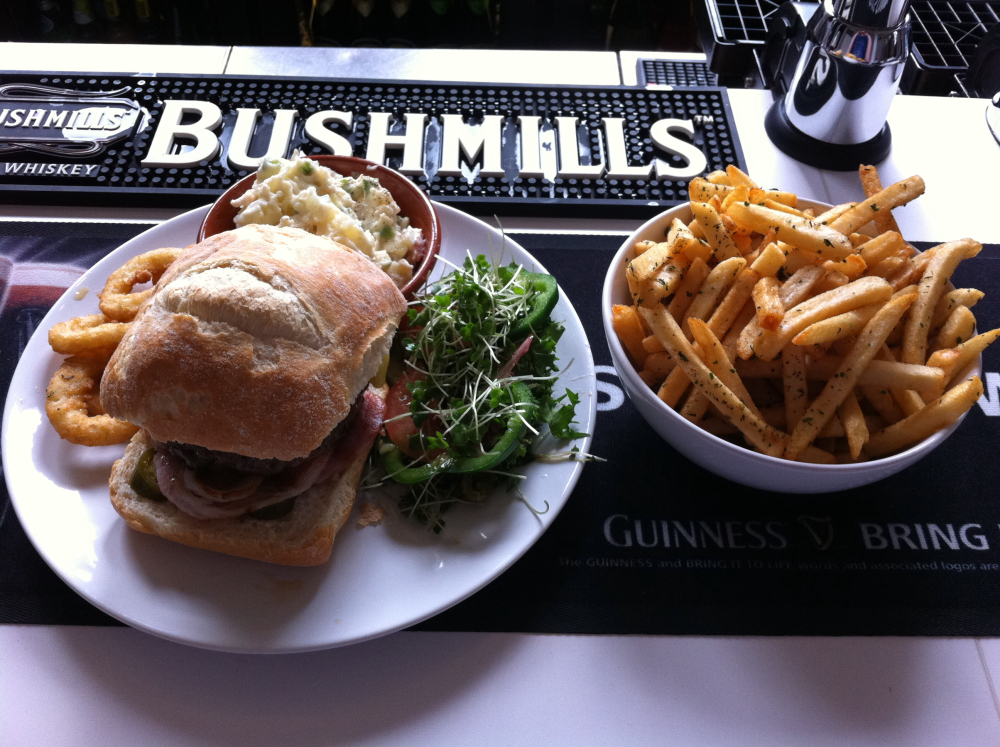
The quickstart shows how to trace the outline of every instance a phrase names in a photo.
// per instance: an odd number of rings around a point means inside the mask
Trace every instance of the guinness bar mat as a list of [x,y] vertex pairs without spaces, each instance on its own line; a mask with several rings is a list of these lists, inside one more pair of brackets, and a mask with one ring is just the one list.
[[[1000,463],[995,454],[1000,413],[1000,351],[989,349],[984,362],[986,395],[957,432],[926,459],[894,477],[866,488],[830,495],[781,495],[749,489],[713,476],[672,451],[637,415],[615,377],[601,324],[599,298],[605,268],[622,236],[511,234],[557,276],[582,318],[600,368],[599,414],[592,450],[608,461],[588,465],[571,498],[554,524],[517,564],[473,597],[417,627],[424,630],[535,632],[573,634],[884,635],[1000,636]],[[8,259],[9,300],[0,318],[4,390],[14,367],[14,355],[58,292],[56,271],[77,273],[139,230],[138,226],[3,224],[0,253]],[[116,624],[61,583],[30,546],[4,493],[0,498],[0,623]],[[987,293],[975,311],[986,327],[1000,321],[1000,246],[993,245],[959,267],[955,285],[979,287]]]
[[746,168],[725,89],[709,88],[657,91],[619,87],[488,86],[459,83],[384,82],[318,79],[220,77],[33,75],[0,73],[0,200],[14,202],[197,207],[212,201],[239,179],[253,172],[262,157],[275,158],[292,153],[352,155],[383,163],[408,175],[435,199],[477,214],[524,214],[644,217],[685,200],[689,178],[735,163]]

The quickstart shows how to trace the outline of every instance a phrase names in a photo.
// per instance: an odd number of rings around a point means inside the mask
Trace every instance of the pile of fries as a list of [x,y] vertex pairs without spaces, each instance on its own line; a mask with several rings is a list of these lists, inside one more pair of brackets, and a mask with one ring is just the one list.
[[749,447],[769,456],[818,463],[854,463],[888,455],[913,445],[955,421],[983,395],[979,377],[967,375],[983,350],[1000,335],[1000,328],[976,336],[976,320],[971,309],[984,293],[970,288],[956,289],[949,280],[960,261],[977,256],[982,246],[969,238],[945,243],[918,254],[902,237],[891,211],[924,193],[924,182],[918,175],[883,188],[874,166],[859,168],[866,199],[836,206],[819,215],[799,208],[796,194],[763,189],[738,168],[731,166],[689,183],[691,223],[674,220],[662,242],[638,241],[625,270],[633,304],[613,307],[613,326],[645,383],[694,424],[720,437],[741,437]]
[[156,281],[183,250],[178,248],[162,248],[133,258],[110,275],[100,295],[100,314],[78,317],[54,325],[48,332],[49,342],[54,351],[68,356],[52,378],[46,392],[46,411],[48,418],[60,437],[75,444],[91,446],[112,445],[129,441],[138,429],[136,425],[110,417],[104,411],[99,400],[100,382],[107,364],[142,305],[152,294],[152,288],[135,292],[135,286]]

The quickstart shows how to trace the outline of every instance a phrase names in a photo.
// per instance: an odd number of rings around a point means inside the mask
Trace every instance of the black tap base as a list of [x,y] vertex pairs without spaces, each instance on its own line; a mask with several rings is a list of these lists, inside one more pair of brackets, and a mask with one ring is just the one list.
[[891,149],[891,132],[887,122],[877,136],[865,142],[857,144],[835,144],[819,140],[808,135],[796,128],[788,118],[783,105],[783,97],[773,103],[764,120],[765,129],[772,142],[784,153],[801,162],[818,168],[835,171],[854,171],[862,164],[870,165],[879,163],[887,157]]

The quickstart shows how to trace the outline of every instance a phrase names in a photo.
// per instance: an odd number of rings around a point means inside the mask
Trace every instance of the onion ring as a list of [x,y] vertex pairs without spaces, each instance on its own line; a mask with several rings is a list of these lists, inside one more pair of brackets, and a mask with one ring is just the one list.
[[120,322],[132,321],[142,303],[152,295],[154,289],[148,289],[135,293],[130,292],[134,286],[141,283],[158,281],[162,274],[184,250],[179,248],[160,248],[135,257],[111,274],[100,294],[100,309],[110,319]]
[[96,314],[74,318],[54,325],[49,331],[48,336],[49,344],[55,352],[67,355],[88,354],[95,354],[99,351],[114,350],[129,327],[128,323],[112,321],[102,314]]
[[60,437],[75,444],[90,446],[112,445],[127,442],[138,430],[138,426],[111,417],[103,412],[99,398],[99,383],[110,356],[102,354],[98,356],[74,356],[67,359],[54,375],[46,392],[46,414]]

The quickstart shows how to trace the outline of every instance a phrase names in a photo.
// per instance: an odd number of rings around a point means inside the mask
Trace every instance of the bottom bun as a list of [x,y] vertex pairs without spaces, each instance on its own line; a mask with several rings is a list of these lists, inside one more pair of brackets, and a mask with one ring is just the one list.
[[139,458],[152,444],[147,432],[140,430],[133,438],[121,460],[115,461],[110,480],[110,494],[113,507],[133,529],[189,546],[277,564],[301,566],[320,565],[329,559],[336,534],[347,521],[354,503],[357,487],[369,452],[366,448],[340,475],[317,484],[296,498],[293,511],[278,519],[260,520],[247,516],[231,519],[198,519],[185,514],[167,500],[155,501],[140,496],[130,487],[129,482]]

